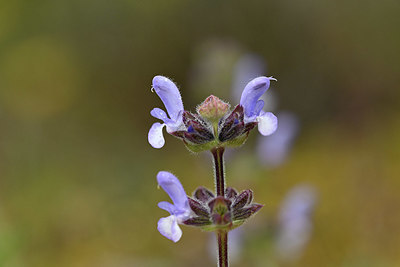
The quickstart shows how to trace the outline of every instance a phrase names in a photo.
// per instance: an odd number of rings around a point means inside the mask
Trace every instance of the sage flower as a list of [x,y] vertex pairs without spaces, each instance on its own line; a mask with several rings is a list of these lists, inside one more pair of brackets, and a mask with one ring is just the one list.
[[273,113],[263,111],[264,101],[259,98],[268,90],[270,84],[270,80],[276,81],[276,79],[272,77],[261,76],[254,79],[247,84],[244,89],[242,93],[240,101],[240,105],[244,107],[244,119],[245,123],[256,122],[258,123],[258,129],[261,134],[265,136],[272,134],[277,128],[278,121],[276,117]]
[[148,136],[148,140],[151,145],[155,148],[160,148],[164,146],[165,142],[162,131],[165,126],[168,133],[177,131],[181,126],[183,124],[182,119],[182,115],[184,110],[182,101],[180,93],[176,85],[169,79],[163,76],[154,76],[152,83],[152,90],[154,90],[161,99],[167,111],[167,113],[163,110],[159,108],[155,108],[149,113],[154,117],[163,121],[164,123],[157,122],[153,124],[149,131]]
[[179,226],[182,222],[189,218],[191,211],[186,193],[178,178],[171,173],[164,171],[160,171],[157,175],[157,179],[158,183],[169,196],[174,204],[164,201],[158,203],[158,207],[167,211],[172,215],[162,218],[158,222],[158,230],[161,234],[174,242],[179,241],[182,235],[182,231]]

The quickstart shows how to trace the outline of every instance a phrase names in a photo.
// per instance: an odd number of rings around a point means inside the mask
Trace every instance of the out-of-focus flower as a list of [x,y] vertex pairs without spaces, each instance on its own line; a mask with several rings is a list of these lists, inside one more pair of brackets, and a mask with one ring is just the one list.
[[258,156],[261,162],[266,165],[271,167],[275,167],[280,165],[286,160],[299,129],[299,122],[297,118],[293,113],[287,112],[282,112],[277,114],[279,125],[276,131],[272,135],[265,137],[260,137],[258,140],[257,150]]
[[162,109],[158,108],[154,108],[151,112],[152,116],[161,120],[165,123],[162,124],[157,122],[153,124],[148,134],[148,140],[151,145],[155,148],[160,148],[164,146],[165,142],[162,131],[163,127],[165,126],[168,133],[176,131],[181,127],[182,123],[182,117],[184,109],[183,104],[180,93],[176,85],[169,79],[165,77],[161,76],[154,76],[152,84],[152,88],[157,94],[161,99],[164,104],[167,111],[168,115]]
[[264,61],[259,55],[255,54],[246,54],[241,56],[235,65],[234,69],[231,94],[234,101],[239,101],[244,87],[245,87],[248,82],[257,77],[262,76],[266,71],[266,66]]
[[188,200],[187,196],[183,187],[177,177],[170,173],[165,171],[160,171],[157,175],[157,179],[158,183],[164,190],[169,196],[173,202],[173,204],[164,201],[158,203],[158,207],[167,211],[172,215],[162,218],[158,222],[158,231],[163,235],[174,242],[179,241],[182,235],[182,231],[178,224],[180,224],[190,216],[191,211]]
[[270,84],[270,80],[277,80],[272,77],[261,76],[254,79],[247,84],[242,93],[240,101],[240,105],[244,107],[244,119],[245,123],[256,122],[258,123],[258,129],[261,134],[265,136],[272,134],[277,128],[278,122],[276,116],[272,113],[263,111],[264,101],[259,98],[268,90]]
[[[216,38],[218,39],[211,39],[201,42],[194,47],[192,57],[192,61],[193,63],[189,71],[188,80],[188,88],[192,97],[196,98],[211,94],[223,96],[227,96],[230,91],[230,85],[233,65],[238,59],[242,52],[242,46],[233,40]],[[240,93],[238,97],[233,103],[237,103],[240,99]],[[245,84],[240,87],[240,92],[244,89]],[[256,75],[251,78],[257,77]]]
[[316,200],[316,193],[314,187],[307,185],[299,185],[292,189],[287,195],[282,205],[278,219],[278,233],[276,245],[276,250],[278,255],[282,260],[291,261],[298,259],[301,255],[305,247],[311,236],[312,226],[311,216],[313,212]]

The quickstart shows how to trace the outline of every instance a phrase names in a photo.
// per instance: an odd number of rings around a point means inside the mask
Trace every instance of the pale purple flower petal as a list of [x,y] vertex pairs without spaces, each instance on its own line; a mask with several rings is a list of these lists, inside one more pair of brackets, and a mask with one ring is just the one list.
[[168,172],[164,171],[160,171],[157,176],[157,179],[158,183],[170,197],[172,200],[177,210],[177,212],[184,212],[190,209],[186,193],[185,192],[183,187],[178,179],[172,174]]
[[150,114],[154,117],[161,120],[165,123],[170,121],[172,119],[169,119],[166,113],[166,112],[159,108],[153,108],[155,109],[151,110]]
[[148,142],[155,148],[160,148],[164,146],[165,142],[162,131],[162,128],[166,125],[157,122],[153,124],[149,131],[148,136]]
[[252,118],[259,115],[255,111],[256,106],[257,102],[262,95],[267,91],[270,85],[270,80],[275,80],[274,78],[270,77],[261,76],[254,79],[247,84],[242,93],[241,99],[240,100],[240,104],[243,106],[245,114],[248,118]]
[[316,197],[315,189],[309,185],[301,185],[295,187],[290,191],[285,199],[280,212],[278,220],[279,224],[279,231],[278,233],[276,247],[278,255],[284,260],[291,261],[298,259],[301,255],[305,247],[311,236],[312,226],[311,218],[310,217],[314,208]]
[[270,135],[270,134],[274,133],[278,126],[278,122],[277,118],[273,113],[269,112],[265,112],[261,111],[260,116],[257,117],[258,127],[259,132],[263,135],[266,136]]
[[170,214],[174,214],[176,211],[176,209],[174,205],[168,202],[164,201],[158,203],[158,207],[169,212]]
[[172,119],[168,119],[165,121],[166,127],[167,125],[166,129],[168,133],[170,133],[179,130],[179,129],[183,124],[182,116],[183,112],[183,110],[178,113],[178,120],[176,121],[170,120]]
[[172,215],[167,217],[161,218],[158,222],[158,226],[157,228],[160,233],[167,238],[175,242],[179,241],[182,235],[182,231],[179,226],[177,220],[176,216]]
[[176,85],[169,79],[163,76],[154,76],[152,83],[152,87],[161,99],[164,104],[171,119],[171,120],[176,121],[179,119],[179,114],[183,109],[183,104],[180,93]]
[[257,101],[255,106],[254,109],[254,113],[256,114],[260,114],[260,111],[261,113],[263,106],[264,108],[264,101],[260,99],[260,100]]

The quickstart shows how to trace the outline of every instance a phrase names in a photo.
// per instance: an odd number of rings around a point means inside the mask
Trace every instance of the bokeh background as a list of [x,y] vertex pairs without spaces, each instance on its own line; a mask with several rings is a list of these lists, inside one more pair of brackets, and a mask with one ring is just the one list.
[[[153,76],[161,74],[172,78],[180,88],[186,109],[194,111],[197,105],[211,93],[235,103],[231,92],[235,66],[241,57],[249,53],[257,54],[266,64],[266,75],[278,78],[266,95],[275,100],[272,111],[288,110],[297,115],[300,127],[288,158],[278,166],[267,166],[257,157],[258,133],[254,130],[245,146],[229,154],[226,164],[228,184],[239,189],[253,188],[257,202],[266,204],[259,214],[243,227],[241,254],[232,264],[243,266],[400,266],[400,161],[400,32],[400,5],[398,0],[296,1],[183,1],[83,0],[0,1],[0,266],[215,266],[215,258],[209,251],[211,236],[186,226],[182,239],[175,244],[157,233],[156,221],[167,213],[156,206],[159,201],[169,200],[164,191],[157,189],[156,172],[167,169],[178,176],[189,194],[200,184],[213,189],[211,158],[207,154],[191,155],[178,139],[166,135],[166,145],[158,151],[147,143],[147,131],[156,120],[148,114],[153,107],[163,107],[162,102],[150,89]],[[294,186],[305,183],[313,186],[318,195],[311,218],[312,226],[311,236],[299,256],[291,260],[278,258],[274,246],[277,217],[287,194]]]

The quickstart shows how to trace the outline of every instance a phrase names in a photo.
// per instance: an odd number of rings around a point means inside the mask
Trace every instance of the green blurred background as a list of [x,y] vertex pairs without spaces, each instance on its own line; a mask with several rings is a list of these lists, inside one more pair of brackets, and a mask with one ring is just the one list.
[[[150,91],[152,77],[159,74],[173,78],[180,87],[186,109],[191,110],[211,93],[229,100],[234,63],[246,52],[258,53],[268,64],[268,74],[278,79],[271,90],[279,97],[279,108],[294,111],[300,118],[301,130],[288,161],[278,168],[270,169],[260,164],[254,152],[258,133],[254,131],[246,144],[226,162],[228,184],[239,189],[253,188],[257,202],[266,204],[259,214],[244,226],[245,243],[237,266],[400,266],[400,179],[400,63],[400,4],[398,0],[367,1],[254,1],[172,1],[86,0],[42,1],[4,0],[0,2],[0,266],[215,266],[215,260],[208,251],[210,235],[185,226],[183,238],[175,244],[157,233],[156,221],[167,214],[155,204],[169,198],[162,190],[158,190],[155,177],[159,170],[169,170],[177,175],[189,193],[201,184],[213,189],[211,160],[208,154],[191,155],[178,140],[166,135],[166,146],[158,151],[147,144],[147,131],[155,120],[149,113],[153,107],[163,107],[160,99]],[[302,256],[294,262],[279,262],[274,255],[270,229],[285,195],[293,186],[303,182],[313,184],[318,192],[312,237]],[[210,54],[214,55],[207,75],[197,76],[196,66]]]

